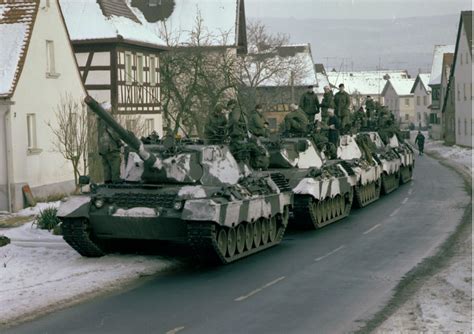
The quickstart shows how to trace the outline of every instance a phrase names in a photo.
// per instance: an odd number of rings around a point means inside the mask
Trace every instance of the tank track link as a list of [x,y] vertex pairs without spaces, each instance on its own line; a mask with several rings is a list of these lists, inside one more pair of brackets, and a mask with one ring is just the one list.
[[348,193],[344,194],[344,197],[336,196],[334,199],[328,198],[322,201],[315,200],[312,196],[306,195],[296,195],[294,199],[293,213],[295,218],[294,221],[298,227],[309,229],[318,229],[347,217],[349,214],[352,206],[353,198],[353,194],[352,190]]
[[[234,255],[230,256],[228,251],[223,252],[219,246],[218,241],[218,234],[221,229],[229,230],[230,228],[218,225],[213,222],[198,222],[188,221],[187,226],[188,242],[199,262],[207,264],[227,264],[238,260],[276,245],[282,241],[286,228],[288,224],[289,208],[285,208],[285,213],[277,218],[277,228],[274,241],[269,240],[265,243],[260,243],[257,247],[254,242],[249,250],[247,245],[242,252],[235,251]],[[232,229],[236,230],[241,224],[255,224],[251,223],[242,222],[236,227]]]
[[371,203],[379,199],[381,192],[381,180],[377,180],[379,181],[371,182],[362,186],[355,186],[355,195],[357,204],[359,208],[365,207]]
[[389,174],[389,175],[384,173],[382,176],[382,186],[383,194],[388,194],[392,192],[398,188],[400,183],[400,172],[398,171],[395,173]]
[[90,233],[88,230],[88,223],[87,219],[83,218],[69,218],[63,220],[62,224],[62,228],[63,238],[68,244],[80,254],[86,257],[100,257],[106,254],[102,247],[95,242],[96,241],[91,240]]

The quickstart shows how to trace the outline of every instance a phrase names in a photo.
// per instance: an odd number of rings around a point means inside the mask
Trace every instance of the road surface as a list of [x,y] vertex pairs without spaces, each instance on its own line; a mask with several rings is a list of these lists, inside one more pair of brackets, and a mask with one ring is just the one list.
[[424,258],[432,255],[460,222],[464,207],[469,201],[461,177],[427,156],[417,159],[413,181],[365,208],[353,211],[348,218],[317,231],[288,231],[281,245],[230,265],[209,269],[197,269],[187,265],[179,271],[157,276],[128,291],[99,298],[10,329],[7,333],[167,333],[340,333],[354,331],[387,303],[399,281]]

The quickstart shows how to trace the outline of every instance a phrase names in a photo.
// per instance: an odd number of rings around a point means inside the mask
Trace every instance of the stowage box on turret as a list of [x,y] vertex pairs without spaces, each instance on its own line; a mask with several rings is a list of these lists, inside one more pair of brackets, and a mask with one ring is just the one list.
[[257,174],[238,164],[226,146],[207,145],[197,142],[182,143],[166,142],[150,145],[145,145],[131,133],[124,129],[92,98],[87,97],[85,101],[92,110],[115,131],[128,146],[122,173],[123,183],[92,185],[90,195],[72,197],[59,208],[58,216],[63,223],[64,240],[82,255],[90,257],[102,256],[107,252],[106,241],[112,239],[137,239],[181,241],[189,243],[201,260],[228,263],[275,245],[281,241],[288,222],[289,210],[292,204],[292,193],[284,177],[276,173]]

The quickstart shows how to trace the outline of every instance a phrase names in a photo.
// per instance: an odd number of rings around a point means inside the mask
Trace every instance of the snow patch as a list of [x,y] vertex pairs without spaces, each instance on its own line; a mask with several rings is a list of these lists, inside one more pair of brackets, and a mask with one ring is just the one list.
[[184,186],[179,190],[178,195],[181,198],[188,199],[192,199],[203,198],[207,197],[206,193],[203,187],[201,186]]
[[0,55],[0,95],[5,95],[10,93],[13,88],[13,84],[18,67],[22,51],[24,47],[28,28],[28,24],[21,22],[22,23],[4,24],[0,24],[0,38],[1,42]]
[[21,210],[14,215],[25,217],[28,216],[34,216],[39,214],[44,210],[48,208],[59,208],[59,207],[62,202],[60,201],[55,201],[57,202],[37,203],[36,207],[31,207]]
[[134,207],[136,208],[127,209],[123,209],[119,208],[113,215],[115,217],[157,217],[157,215],[155,211],[156,210],[152,208],[142,207]]

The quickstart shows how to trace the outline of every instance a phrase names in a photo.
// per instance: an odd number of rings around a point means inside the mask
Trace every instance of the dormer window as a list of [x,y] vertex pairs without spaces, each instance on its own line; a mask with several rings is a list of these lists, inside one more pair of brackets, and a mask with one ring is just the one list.
[[148,6],[151,7],[156,7],[161,5],[162,4],[161,2],[163,1],[159,0],[148,0]]

